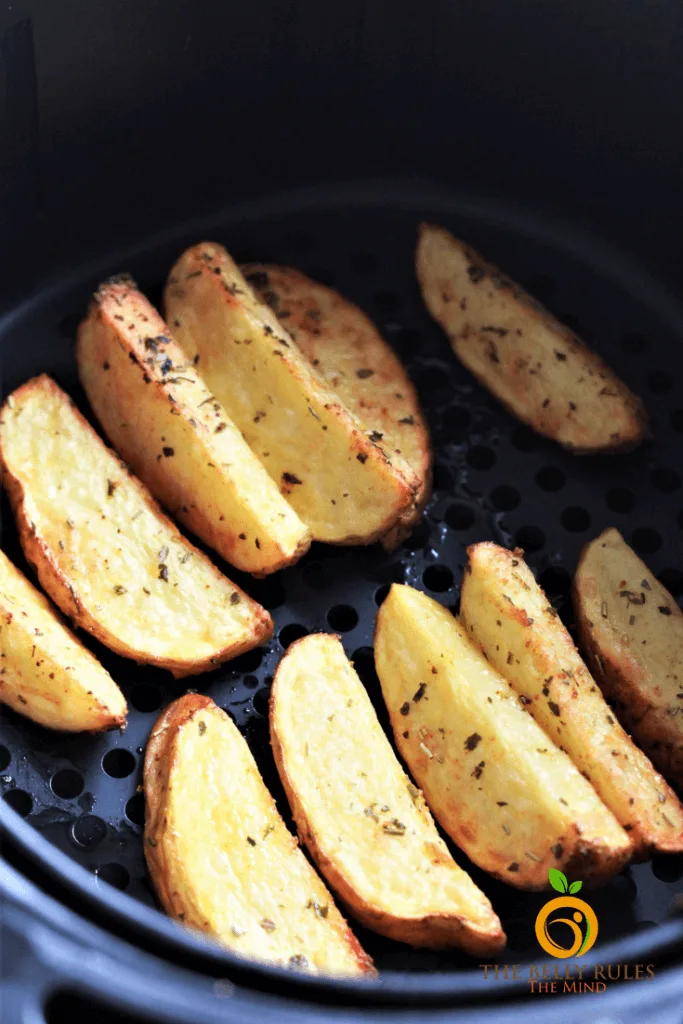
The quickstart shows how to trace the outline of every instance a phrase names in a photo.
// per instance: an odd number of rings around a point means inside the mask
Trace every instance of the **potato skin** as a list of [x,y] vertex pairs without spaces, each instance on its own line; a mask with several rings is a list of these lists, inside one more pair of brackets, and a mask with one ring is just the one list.
[[655,852],[683,852],[683,808],[673,791],[620,726],[580,656],[567,631],[524,562],[522,551],[509,551],[490,542],[472,545],[461,593],[461,619],[489,660],[521,695],[529,701],[528,709],[548,735],[564,748],[632,838],[634,846],[634,860],[645,860]]
[[[321,920],[311,910],[307,936],[319,944],[309,951],[302,936],[296,940],[317,971],[332,963],[335,973],[373,977],[376,973],[373,964],[335,907],[323,885],[298,848],[297,840],[287,831],[249,753],[245,743],[227,716],[205,695],[188,694],[172,703],[158,719],[148,741],[144,765],[144,787],[146,808],[144,849],[148,867],[161,903],[169,915],[213,936],[239,954],[240,929],[221,933],[218,929],[222,911],[236,897],[229,887],[218,888],[219,903],[208,904],[210,890],[196,888],[197,882],[205,886],[208,879],[193,877],[194,861],[176,862],[195,837],[177,835],[172,805],[176,786],[193,786],[193,778],[180,776],[180,748],[184,732],[198,719],[200,735],[208,729],[222,730],[221,752],[227,763],[212,768],[225,777],[225,767],[250,773],[242,782],[250,796],[258,801],[257,812],[269,823],[262,835],[247,838],[255,857],[269,839],[278,841],[277,850],[271,854],[267,877],[257,877],[264,864],[256,861],[252,871],[231,876],[232,887],[237,886],[237,916],[241,911],[246,918],[249,902],[271,903],[280,882],[303,889],[328,910]],[[195,839],[202,845],[225,841],[214,829],[204,839],[199,830]],[[281,955],[273,955],[272,942],[260,960],[282,962]],[[262,935],[264,947],[272,935],[277,943],[278,933],[274,927]],[[222,822],[240,815],[233,807],[226,807]],[[229,780],[235,800],[239,800],[239,779]],[[284,953],[289,940],[283,938],[276,954]],[[229,832],[232,844],[245,838]],[[211,828],[211,818],[198,824]],[[292,896],[288,887],[284,894],[286,902]],[[304,906],[297,890],[293,895]],[[255,812],[252,803],[246,813]],[[239,861],[234,862],[234,869],[237,873]],[[250,950],[243,955],[258,955]],[[303,969],[310,969],[310,964],[301,965]]]
[[683,615],[675,599],[628,546],[616,529],[610,528],[584,547],[574,578],[573,593],[580,644],[595,678],[625,729],[632,733],[658,770],[683,793]]
[[[270,697],[270,735],[274,757],[301,840],[308,848],[315,863],[349,911],[368,928],[397,941],[432,949],[459,947],[474,956],[493,956],[505,946],[505,933],[489,902],[469,878],[454,862],[437,831],[419,790],[412,786],[398,764],[361,683],[346,660],[339,637],[314,633],[290,645],[276,671]],[[368,769],[363,797],[353,794],[359,813],[346,817],[347,801],[351,794],[326,777],[330,767],[325,758],[325,712],[334,706],[334,732],[349,739],[344,768],[345,774],[362,765]],[[425,871],[438,871],[428,898],[411,900],[414,912],[407,914],[387,907],[392,898],[391,886],[396,882],[397,852],[402,857],[403,869],[414,878]],[[339,822],[347,841],[358,845],[358,853],[370,862],[362,883],[371,875],[373,857],[383,862],[382,880],[372,896],[333,852],[336,840],[330,831]],[[393,814],[420,838],[421,846],[397,851],[385,844],[404,841],[385,836],[361,808],[366,799],[371,807],[388,800]],[[313,747],[306,760],[313,758],[328,785],[326,801],[330,802],[332,819],[324,821],[319,800],[303,795],[304,781],[296,765],[302,742]],[[311,691],[300,687],[300,671],[313,673],[324,710],[317,732],[310,731],[304,718],[293,718],[291,709],[304,708],[305,718],[311,718]],[[307,798],[325,831],[319,831],[307,808]],[[438,905],[440,897],[444,910],[425,911],[425,904]],[[352,738],[354,723],[361,732]],[[345,710],[350,699],[353,711]]]
[[169,512],[238,569],[257,575],[266,575],[296,561],[310,546],[310,534],[246,444],[239,430],[205,385],[193,364],[187,360],[162,318],[129,278],[121,276],[105,281],[95,293],[88,314],[79,327],[76,354],[81,382],[99,421],[113,446]]
[[414,486],[391,463],[386,451],[363,431],[363,427],[315,372],[269,308],[259,301],[223,246],[207,242],[189,248],[176,263],[169,276],[164,298],[164,312],[188,358],[199,354],[204,380],[225,408],[293,508],[309,528],[314,539],[333,544],[370,544],[384,536],[414,503]]
[[68,629],[44,596],[34,588],[4,554],[0,553],[0,701],[44,727],[71,732],[89,731],[94,733],[116,728],[125,728],[127,709],[125,698],[111,677],[84,645]]
[[[26,559],[33,566],[44,590],[70,619],[113,650],[140,663],[151,664],[168,669],[176,677],[201,673],[264,642],[272,634],[273,623],[268,613],[222,576],[201,552],[182,537],[172,522],[162,513],[147,490],[101,441],[70,399],[47,375],[41,375],[18,388],[7,400],[0,411],[0,459],[2,479],[17,521],[19,536]],[[216,642],[205,654],[192,648],[194,637],[190,636],[183,643],[183,654],[160,653],[151,649],[145,631],[152,623],[145,605],[131,605],[131,617],[124,616],[131,629],[139,629],[137,640],[123,638],[112,625],[112,619],[97,611],[93,599],[86,600],[78,590],[98,585],[111,601],[109,586],[104,580],[101,550],[81,538],[79,530],[70,529],[61,505],[49,502],[49,512],[43,516],[43,533],[34,521],[30,508],[37,493],[44,499],[44,464],[30,478],[30,494],[26,488],[26,464],[16,465],[14,447],[17,443],[16,416],[23,413],[25,418],[38,411],[44,419],[37,429],[34,423],[22,428],[22,436],[31,438],[33,429],[42,430],[41,447],[47,446],[50,432],[57,436],[57,427],[66,423],[76,438],[82,468],[95,461],[101,488],[105,488],[108,474],[116,496],[123,495],[123,500],[159,533],[159,543],[181,548],[193,562],[193,576],[188,578],[188,586],[196,583],[197,565],[215,588],[238,595],[239,615],[250,620],[247,628],[237,630],[238,635]],[[139,586],[150,570],[147,564],[137,573],[126,562],[128,575]],[[79,567],[78,581],[68,568],[68,558],[77,555]],[[136,527],[131,516],[126,528],[134,541],[141,528]],[[56,535],[62,528],[66,543],[74,546],[57,549]],[[133,597],[128,593],[120,598],[121,617]],[[73,476],[65,475],[64,486],[76,487]],[[100,527],[100,535],[114,542],[106,527]],[[175,620],[170,615],[163,629],[170,630]],[[58,455],[54,458],[55,472],[60,468]],[[89,482],[90,493],[96,482],[94,475]],[[226,611],[226,619],[235,613]]]
[[248,282],[263,301],[271,307],[315,370],[338,395],[343,403],[368,429],[369,435],[381,440],[395,466],[409,479],[415,477],[415,505],[404,513],[398,523],[380,541],[389,552],[408,536],[421,515],[431,495],[432,461],[429,433],[414,386],[397,355],[362,310],[338,293],[292,268],[265,264],[249,264],[240,268]]
[[439,603],[408,586],[393,584],[377,615],[375,638],[376,666],[399,752],[422,788],[430,808],[448,834],[478,866],[508,884],[531,890],[548,889],[548,868],[558,868],[593,885],[606,881],[628,861],[632,847],[627,835],[568,758],[542,731],[512,689],[469,639],[461,624]]
[[421,224],[416,255],[416,270],[426,307],[448,335],[456,355],[484,387],[488,388],[510,413],[537,431],[578,454],[629,451],[647,436],[648,420],[642,403],[596,353],[496,267],[440,226]]

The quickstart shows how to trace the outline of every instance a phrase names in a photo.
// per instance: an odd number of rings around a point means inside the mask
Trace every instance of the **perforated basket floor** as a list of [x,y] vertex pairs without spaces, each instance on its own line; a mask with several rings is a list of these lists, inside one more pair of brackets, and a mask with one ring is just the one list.
[[[436,456],[434,498],[411,539],[389,556],[376,547],[348,549],[315,545],[299,565],[258,583],[217,563],[272,612],[277,628],[270,644],[192,682],[176,682],[159,670],[138,667],[84,637],[125,692],[130,708],[128,730],[99,737],[55,735],[6,710],[0,723],[0,782],[5,800],[56,845],[107,883],[153,905],[142,852],[143,797],[139,790],[144,744],[160,709],[191,686],[205,692],[230,713],[244,733],[287,821],[289,816],[271,756],[266,719],[270,683],[279,657],[291,641],[310,631],[338,631],[373,699],[384,727],[389,728],[374,670],[371,644],[375,613],[392,581],[409,582],[456,610],[466,544],[486,538],[521,547],[566,624],[572,626],[569,584],[582,545],[608,525],[616,525],[678,599],[683,595],[683,356],[681,320],[667,297],[595,250],[532,225],[434,202],[318,201],[307,199],[219,219],[201,231],[184,229],[124,260],[106,260],[40,297],[0,323],[4,394],[39,371],[52,373],[87,412],[72,353],[75,328],[93,288],[105,274],[129,269],[154,301],[168,269],[182,248],[204,234],[224,243],[237,259],[288,263],[341,290],[372,316],[405,362],[417,386],[429,420]],[[417,290],[412,263],[416,224],[421,218],[442,222],[504,268],[593,345],[646,401],[655,437],[634,453],[610,457],[576,458],[517,424],[457,363],[442,332],[427,315]],[[673,894],[682,887],[683,858],[671,857],[627,870],[590,898],[600,920],[600,943],[655,926],[672,912]],[[546,897],[521,893],[489,878],[455,851],[501,915],[515,961],[536,957],[533,918]],[[458,953],[418,952],[354,926],[381,969],[462,970],[473,964]],[[26,571],[7,502],[2,507],[2,547]]]

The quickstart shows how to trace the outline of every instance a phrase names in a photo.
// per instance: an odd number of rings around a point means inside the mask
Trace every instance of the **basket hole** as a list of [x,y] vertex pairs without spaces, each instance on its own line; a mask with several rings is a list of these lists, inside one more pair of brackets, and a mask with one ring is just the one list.
[[659,550],[662,544],[662,538],[658,531],[650,527],[639,527],[633,531],[631,540],[633,546],[638,553],[643,554],[651,554]]
[[469,530],[473,525],[476,518],[474,511],[468,505],[457,503],[452,505],[447,509],[444,517],[447,525],[453,529],[460,531]]
[[442,463],[436,463],[433,472],[433,484],[434,490],[449,491],[453,488],[453,477],[449,468]]
[[471,416],[469,411],[464,407],[455,405],[448,408],[444,413],[441,419],[441,428],[443,435],[450,440],[455,442],[463,440],[470,428],[471,422]]
[[677,432],[683,432],[683,409],[677,409],[671,414],[669,422],[671,427]]
[[490,498],[492,503],[497,510],[502,511],[509,511],[514,509],[520,504],[521,498],[519,491],[515,488],[509,485],[500,485],[491,492]]
[[130,702],[134,709],[143,713],[150,713],[159,709],[163,700],[161,690],[157,687],[147,683],[142,683],[134,687],[130,696]]
[[679,881],[683,878],[683,855],[676,854],[674,855],[654,855],[652,861],[652,871],[654,876],[659,880],[666,883],[671,883]]
[[320,562],[313,562],[305,566],[302,574],[307,585],[313,589],[322,590],[326,589],[330,580],[333,578],[329,568]]
[[252,702],[255,711],[267,719],[269,712],[269,704],[271,691],[271,687],[269,686],[261,689],[256,693],[254,695]]
[[144,826],[145,812],[145,805],[143,793],[135,793],[127,802],[125,808],[125,813],[128,819],[134,824],[140,826]]
[[273,610],[284,605],[286,598],[286,592],[283,583],[278,579],[274,577],[269,577],[262,580],[253,580],[249,582],[249,589],[250,595],[264,607],[268,610]]
[[327,622],[332,629],[339,632],[347,632],[353,629],[357,626],[359,619],[356,609],[349,605],[341,604],[332,607],[328,612],[327,617]]
[[306,627],[296,623],[292,623],[283,627],[280,631],[278,637],[280,643],[283,649],[287,649],[291,644],[307,635],[309,631]]
[[97,878],[120,890],[125,890],[130,882],[130,875],[127,869],[122,865],[112,862],[99,867],[96,872]]
[[539,439],[537,435],[528,427],[524,425],[519,425],[514,427],[511,433],[510,438],[513,447],[522,452],[530,452],[535,450],[538,446]]
[[515,545],[521,548],[528,553],[532,553],[538,551],[545,545],[546,539],[544,532],[538,527],[531,525],[523,526],[515,533]]
[[76,770],[67,768],[59,771],[51,778],[50,785],[53,793],[58,797],[62,799],[72,799],[80,795],[84,787],[84,781],[82,775]]
[[649,390],[655,394],[662,394],[666,393],[672,389],[674,381],[671,375],[665,371],[661,370],[654,370],[647,375],[647,383]]
[[33,801],[30,794],[20,789],[11,789],[3,795],[3,800],[22,817],[26,817],[31,812],[33,805]]
[[569,572],[561,566],[552,566],[547,568],[540,574],[539,583],[546,594],[557,596],[567,594],[571,588],[571,576]]
[[4,772],[7,768],[11,761],[11,754],[9,750],[4,746],[0,744],[0,772]]
[[641,334],[633,332],[629,332],[622,335],[620,343],[622,349],[625,353],[634,355],[643,353],[648,347],[648,341],[646,337]]
[[376,254],[366,250],[362,250],[351,255],[350,264],[353,271],[360,275],[366,276],[376,273],[380,267],[380,260]]
[[102,767],[106,774],[114,778],[123,778],[132,774],[135,769],[136,764],[134,756],[127,750],[120,748],[116,748],[107,752],[102,759]]
[[374,594],[374,598],[375,602],[378,607],[382,604],[388,595],[392,585],[391,583],[386,583],[378,587]]
[[255,689],[259,686],[259,681],[257,676],[249,674],[249,675],[244,676],[243,681],[244,686],[248,689]]
[[629,513],[635,508],[637,501],[635,493],[629,489],[624,487],[616,487],[610,489],[607,493],[606,498],[606,502],[609,508],[613,511],[621,513]]
[[589,528],[591,521],[589,513],[583,507],[577,506],[569,506],[563,510],[561,517],[561,521],[564,528],[570,532],[583,532]]
[[354,651],[351,658],[355,670],[361,680],[366,683],[368,679],[373,679],[376,674],[373,648],[369,646],[363,646]]
[[78,818],[73,824],[71,830],[72,836],[74,840],[78,845],[88,849],[94,849],[100,844],[107,834],[107,827],[104,821],[100,818],[94,815],[85,815]]
[[565,485],[566,479],[565,473],[559,468],[552,466],[547,466],[540,469],[536,476],[536,484],[543,490],[549,492],[555,492],[560,490]]
[[402,326],[396,332],[394,336],[395,345],[399,348],[407,352],[412,352],[423,342],[423,334],[419,329],[411,327]]
[[467,460],[469,465],[475,470],[484,471],[491,469],[496,463],[496,453],[491,449],[482,445],[475,445],[467,452]]
[[262,662],[264,653],[262,648],[255,648],[252,650],[244,653],[233,660],[230,664],[230,668],[238,673],[250,673],[256,671],[260,666]]
[[425,587],[433,592],[444,592],[450,588],[453,584],[453,573],[447,566],[441,565],[431,565],[424,570],[422,578]]
[[671,493],[680,488],[681,484],[681,478],[677,472],[671,469],[665,468],[658,468],[653,471],[651,475],[651,482],[655,488],[665,493]]
[[675,568],[666,568],[658,575],[658,579],[662,584],[673,596],[677,598],[683,595],[683,573]]
[[383,289],[376,292],[373,297],[374,303],[378,310],[384,314],[392,314],[400,308],[401,302],[400,296],[396,293],[392,291]]

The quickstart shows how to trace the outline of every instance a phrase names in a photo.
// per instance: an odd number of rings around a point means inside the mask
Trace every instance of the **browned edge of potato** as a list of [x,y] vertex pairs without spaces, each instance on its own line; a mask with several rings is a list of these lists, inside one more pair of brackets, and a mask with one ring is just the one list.
[[597,354],[496,267],[442,227],[423,223],[419,229],[415,268],[426,307],[450,339],[454,353],[483,386],[489,389],[513,415],[541,434],[580,454],[628,451],[640,443],[648,433],[648,419],[642,403]]
[[487,661],[451,612],[433,599],[409,586],[393,584],[377,615],[374,645],[376,667],[398,750],[424,793],[429,807],[447,833],[479,867],[508,884],[531,890],[548,889],[550,868],[558,868],[591,886],[604,883],[628,862],[633,848],[629,837],[565,753],[552,742],[524,708],[524,704],[503,677]]
[[0,460],[2,479],[15,515],[24,554],[37,573],[41,586],[70,619],[114,651],[136,661],[168,669],[177,677],[201,673],[268,640],[274,626],[268,613],[214,567],[207,557],[184,538],[156,504],[146,488],[101,440],[64,391],[45,373],[26,382],[9,396],[0,410]]
[[46,728],[74,732],[99,732],[115,728],[125,728],[127,709],[125,698],[111,676],[85,646],[67,627],[42,593],[35,588],[0,550],[0,695],[0,701]]
[[275,761],[301,838],[324,877],[352,914],[368,928],[396,940],[433,949],[459,947],[473,956],[493,956],[505,946],[505,933],[488,899],[453,859],[438,832],[422,796],[401,767],[381,727],[366,690],[348,660],[337,635],[312,634],[291,644],[276,669],[270,700],[270,735]]
[[398,356],[363,311],[339,293],[290,267],[252,263],[240,268],[251,287],[273,311],[313,367],[351,412],[372,431],[371,435],[386,448],[394,465],[408,478],[414,473],[416,480],[415,506],[405,512],[395,527],[381,539],[385,549],[392,550],[408,535],[420,517],[431,495],[432,475],[432,455],[428,428],[413,384]]
[[322,380],[267,305],[260,302],[223,246],[207,241],[185,251],[171,270],[165,291],[164,308],[175,335],[189,358],[199,356],[201,373],[214,395],[221,401],[255,453],[316,540],[336,544],[369,544],[382,538],[415,503],[415,486],[392,463],[389,455]]
[[468,547],[469,561],[462,584],[460,613],[463,623],[489,660],[524,698],[525,706],[551,738],[566,751],[634,841],[634,860],[644,860],[655,852],[683,852],[683,808],[672,789],[622,728],[581,658],[565,626],[535,580],[520,551],[509,551],[489,541]]
[[614,528],[609,528],[584,547],[574,578],[573,593],[580,644],[594,676],[624,727],[631,732],[661,773],[683,792],[683,614],[676,601]]
[[161,904],[171,917],[210,935],[238,954],[305,970],[374,977],[374,967],[281,818],[243,737],[226,713],[207,696],[189,693],[169,705],[158,719],[150,735],[145,754],[143,781],[146,807],[143,850]]
[[80,378],[94,412],[112,444],[171,514],[238,569],[258,575],[271,573],[297,560],[310,546],[310,532],[284,498],[221,405],[209,391],[193,362],[187,360],[163,319],[127,275],[119,275],[102,283],[95,293],[86,316],[79,326],[76,353]]

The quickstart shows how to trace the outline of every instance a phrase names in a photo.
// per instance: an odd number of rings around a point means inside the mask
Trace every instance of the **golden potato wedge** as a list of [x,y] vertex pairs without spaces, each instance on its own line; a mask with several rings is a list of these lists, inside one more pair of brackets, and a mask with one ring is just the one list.
[[558,749],[526,711],[514,691],[471,642],[459,621],[436,601],[407,586],[394,584],[378,612],[375,636],[375,661],[397,746],[440,824],[475,864],[509,884],[526,889],[547,889],[549,868],[560,868],[571,876],[592,883],[603,882],[624,866],[632,851],[629,837],[563,751]]
[[144,768],[146,812],[144,847],[149,871],[162,904],[170,916],[212,936],[238,954],[313,972],[349,975],[375,974],[373,966],[337,909],[331,897],[284,824],[262,780],[248,746],[231,719],[206,696],[190,693],[171,704],[156,722],[147,746]]
[[683,615],[676,601],[629,546],[617,530],[611,527],[585,547],[578,565],[574,582],[574,600],[580,643],[596,680],[607,697],[614,703],[616,713],[623,726],[629,730],[663,775],[683,791]]
[[404,514],[398,524],[382,538],[382,545],[390,551],[407,536],[422,513],[431,493],[432,457],[428,430],[414,386],[397,356],[362,310],[335,291],[314,281],[296,269],[271,265],[252,264],[240,267],[248,282],[264,303],[268,304],[309,361],[346,406],[372,431],[371,436],[385,447],[394,465],[409,479],[415,477],[415,505]]
[[189,359],[199,358],[199,370],[215,397],[223,404],[248,443],[317,541],[341,544],[369,544],[387,533],[414,503],[414,488],[392,464],[387,453],[315,372],[268,306],[259,301],[226,251],[215,243],[204,243],[186,250],[173,268],[164,294],[167,319]]
[[125,726],[127,711],[125,698],[107,671],[61,621],[45,597],[37,591],[1,550],[0,553],[0,701],[36,722],[51,729],[76,732],[85,731],[98,732]]
[[551,738],[564,749],[630,835],[634,845],[634,859],[643,859],[654,852],[683,852],[683,808],[672,790],[622,729],[578,653],[555,609],[551,606],[523,560],[522,552],[506,550],[491,542],[471,545],[461,595],[461,619],[474,640],[479,644],[491,664],[509,681],[533,716]]
[[166,519],[145,488],[103,443],[63,391],[46,374],[29,381],[9,396],[0,412],[0,454],[4,483],[16,517],[21,541],[27,560],[35,567],[42,587],[71,619],[111,649],[134,660],[169,669],[176,677],[202,672],[264,642],[273,630],[269,614],[226,578]]
[[324,877],[356,918],[373,930],[396,940],[435,949],[458,946],[474,956],[492,956],[502,949],[506,939],[499,920],[487,898],[451,857],[417,788],[404,773],[382,729],[366,691],[345,654],[338,637],[314,633],[292,644],[278,665],[271,693],[270,722],[271,741],[278,770],[290,803],[299,834]]
[[425,223],[420,226],[416,257],[416,273],[427,309],[448,335],[455,354],[480,383],[491,391],[511,413],[534,430],[579,453],[628,451],[642,441],[647,431],[647,417],[642,403],[607,365],[571,331],[495,267],[443,228]]
[[101,426],[121,456],[174,516],[238,569],[258,575],[269,574],[297,560],[310,546],[310,533],[280,492],[219,402],[215,399],[171,335],[163,319],[127,276],[120,276],[104,282],[96,292],[85,320],[80,325],[76,350],[80,379]]

